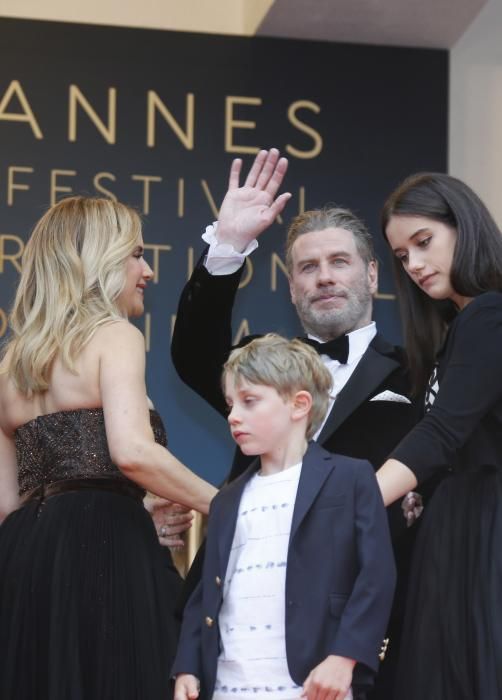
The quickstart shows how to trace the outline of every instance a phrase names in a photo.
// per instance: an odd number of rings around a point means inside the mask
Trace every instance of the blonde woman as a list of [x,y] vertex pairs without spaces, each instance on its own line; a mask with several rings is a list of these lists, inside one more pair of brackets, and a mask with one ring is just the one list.
[[39,220],[25,249],[23,268],[11,316],[11,334],[0,368],[0,580],[0,699],[24,700],[129,700],[169,698],[169,670],[178,637],[173,612],[178,577],[158,542],[153,522],[141,503],[145,489],[205,513],[216,490],[180,463],[166,448],[164,427],[148,400],[144,382],[145,358],[143,336],[127,319],[143,312],[143,293],[153,273],[143,258],[143,243],[139,216],[127,206],[109,200],[75,197],[58,202]]

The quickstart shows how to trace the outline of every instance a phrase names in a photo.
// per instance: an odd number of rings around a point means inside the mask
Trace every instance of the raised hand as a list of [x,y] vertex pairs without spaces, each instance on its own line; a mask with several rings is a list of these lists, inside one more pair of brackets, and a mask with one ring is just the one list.
[[242,159],[236,159],[232,162],[229,178],[229,187],[220,209],[216,236],[219,242],[232,244],[235,249],[240,252],[244,251],[249,243],[269,227],[284,208],[292,194],[286,193],[276,196],[287,170],[288,162],[286,158],[279,158],[279,151],[273,148],[268,151],[263,150],[258,153],[248,174],[243,186],[239,186],[239,182],[242,165]]

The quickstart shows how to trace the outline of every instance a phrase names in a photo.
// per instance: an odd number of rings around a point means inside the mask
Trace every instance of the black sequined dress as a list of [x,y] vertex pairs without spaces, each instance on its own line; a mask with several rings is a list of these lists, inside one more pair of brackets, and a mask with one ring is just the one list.
[[[177,640],[174,609],[181,581],[172,563],[169,551],[159,545],[152,519],[142,505],[143,490],[125,478],[109,458],[102,409],[82,409],[43,415],[15,431],[20,487],[25,504],[7,517],[0,527],[0,700],[168,700],[172,691],[169,675]],[[165,444],[165,433],[159,415],[151,411],[151,421],[157,442]]]

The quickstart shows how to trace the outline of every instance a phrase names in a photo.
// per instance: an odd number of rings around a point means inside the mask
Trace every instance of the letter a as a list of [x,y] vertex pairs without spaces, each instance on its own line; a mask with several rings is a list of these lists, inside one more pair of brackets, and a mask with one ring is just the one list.
[[[19,81],[13,79],[0,102],[0,120],[24,122],[28,122],[34,134],[37,139],[43,139],[43,135],[33,112],[31,108]],[[13,96],[16,96],[22,108],[23,112],[6,112],[6,109]]]

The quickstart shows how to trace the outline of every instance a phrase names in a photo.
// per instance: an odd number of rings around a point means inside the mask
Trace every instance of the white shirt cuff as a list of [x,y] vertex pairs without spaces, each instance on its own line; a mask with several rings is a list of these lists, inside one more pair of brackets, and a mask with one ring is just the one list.
[[204,234],[202,234],[202,239],[209,245],[209,249],[204,264],[209,273],[213,275],[229,275],[234,273],[241,267],[244,262],[246,257],[254,251],[258,247],[258,243],[256,239],[250,242],[245,250],[241,253],[235,250],[232,244],[228,243],[219,243],[216,237],[217,221],[211,225],[207,226]]

